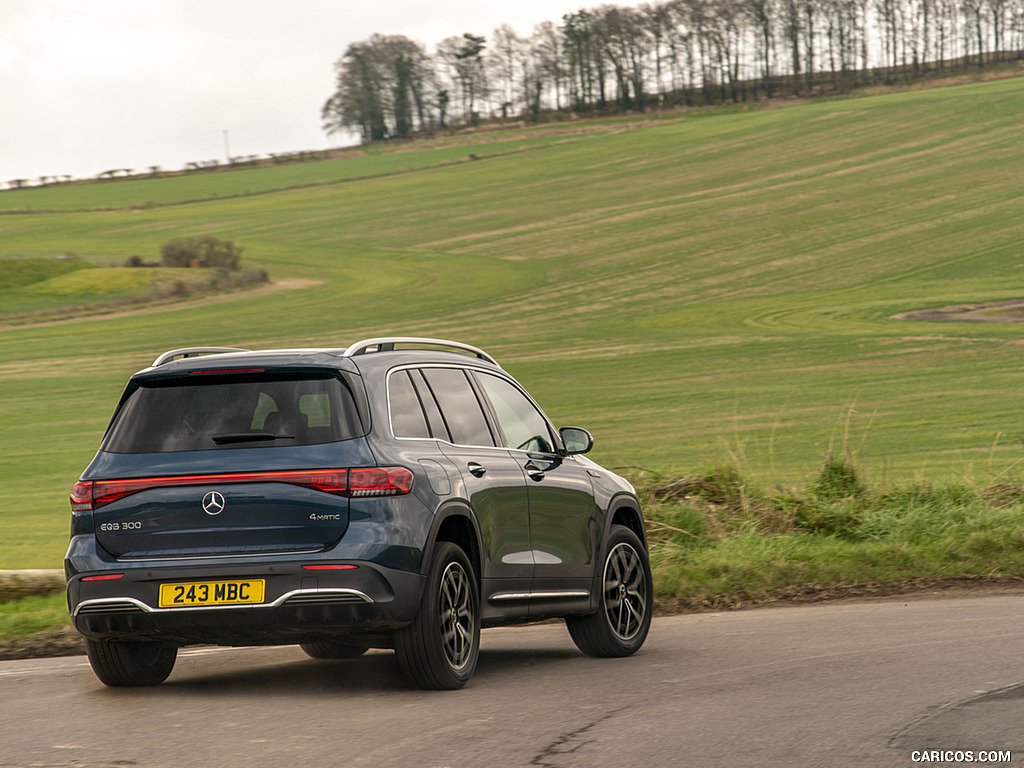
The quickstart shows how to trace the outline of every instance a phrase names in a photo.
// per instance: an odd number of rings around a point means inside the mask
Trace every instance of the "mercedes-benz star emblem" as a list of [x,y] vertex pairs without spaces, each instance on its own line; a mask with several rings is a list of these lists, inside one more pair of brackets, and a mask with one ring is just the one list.
[[221,513],[225,506],[225,501],[224,497],[220,492],[214,491],[210,491],[203,497],[202,504],[203,509],[207,514],[215,516]]

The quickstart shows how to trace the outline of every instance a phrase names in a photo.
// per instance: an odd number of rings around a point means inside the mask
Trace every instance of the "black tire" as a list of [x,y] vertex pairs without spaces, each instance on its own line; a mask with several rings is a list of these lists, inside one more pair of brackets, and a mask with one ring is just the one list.
[[111,687],[142,686],[150,686],[162,683],[170,675],[176,660],[177,648],[156,643],[131,641],[125,642],[96,641],[86,638],[85,643],[88,660],[97,678],[104,684]]
[[395,649],[402,670],[413,684],[426,690],[449,690],[461,688],[470,678],[475,670],[479,653],[480,625],[479,591],[472,567],[464,551],[452,543],[439,542],[435,548],[417,616],[408,626],[398,630],[395,636]]
[[368,651],[367,647],[348,644],[334,640],[323,640],[310,643],[301,644],[300,648],[311,658],[323,660],[354,658],[361,656]]
[[650,566],[646,550],[634,531],[616,524],[611,530],[606,557],[602,570],[602,593],[598,611],[591,615],[566,617],[566,624],[573,641],[583,653],[596,657],[621,657],[633,654],[642,646],[649,631],[653,608],[653,590]]

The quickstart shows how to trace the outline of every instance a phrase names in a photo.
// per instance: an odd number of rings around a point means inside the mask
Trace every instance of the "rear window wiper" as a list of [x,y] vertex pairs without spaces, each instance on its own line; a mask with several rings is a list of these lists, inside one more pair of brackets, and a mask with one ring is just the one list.
[[271,433],[261,432],[246,432],[242,433],[216,434],[212,436],[213,441],[218,445],[234,443],[255,442],[281,440],[294,440],[296,435],[276,435]]

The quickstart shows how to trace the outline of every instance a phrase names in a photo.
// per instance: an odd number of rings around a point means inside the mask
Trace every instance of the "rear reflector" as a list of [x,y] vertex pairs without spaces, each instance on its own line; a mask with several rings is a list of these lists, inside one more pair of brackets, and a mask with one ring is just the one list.
[[352,564],[317,564],[313,565],[302,565],[302,569],[310,571],[348,570],[356,570],[359,566]]
[[85,582],[108,581],[121,579],[125,575],[122,573],[117,573],[113,574],[107,574],[88,576],[82,578],[81,581]]
[[368,497],[405,495],[412,491],[413,472],[401,467],[369,468],[258,472],[177,476],[79,482],[72,488],[70,500],[73,513],[91,511],[129,495],[154,488],[204,485],[215,485],[270,482],[291,484],[346,497]]

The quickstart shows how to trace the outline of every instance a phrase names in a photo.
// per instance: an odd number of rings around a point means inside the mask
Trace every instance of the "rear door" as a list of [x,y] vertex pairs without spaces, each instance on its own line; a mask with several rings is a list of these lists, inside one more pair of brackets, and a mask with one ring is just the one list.
[[[534,564],[530,532],[529,501],[522,471],[518,462],[505,451],[497,450],[483,451],[471,446],[441,444],[441,450],[459,469],[470,504],[477,518],[486,556],[482,565],[482,577],[486,579],[506,579],[529,580],[533,574]],[[526,582],[518,585],[502,584],[501,589],[525,588]]]
[[[524,475],[519,463],[504,447],[498,446],[476,394],[464,369],[444,367],[424,367],[411,373],[430,420],[441,422],[433,428],[438,432],[443,431],[440,449],[457,467],[464,484],[468,500],[478,519],[485,551],[482,576],[486,579],[523,579],[525,585],[533,573],[533,558],[530,535],[529,503]],[[514,586],[506,583],[503,588]]]

